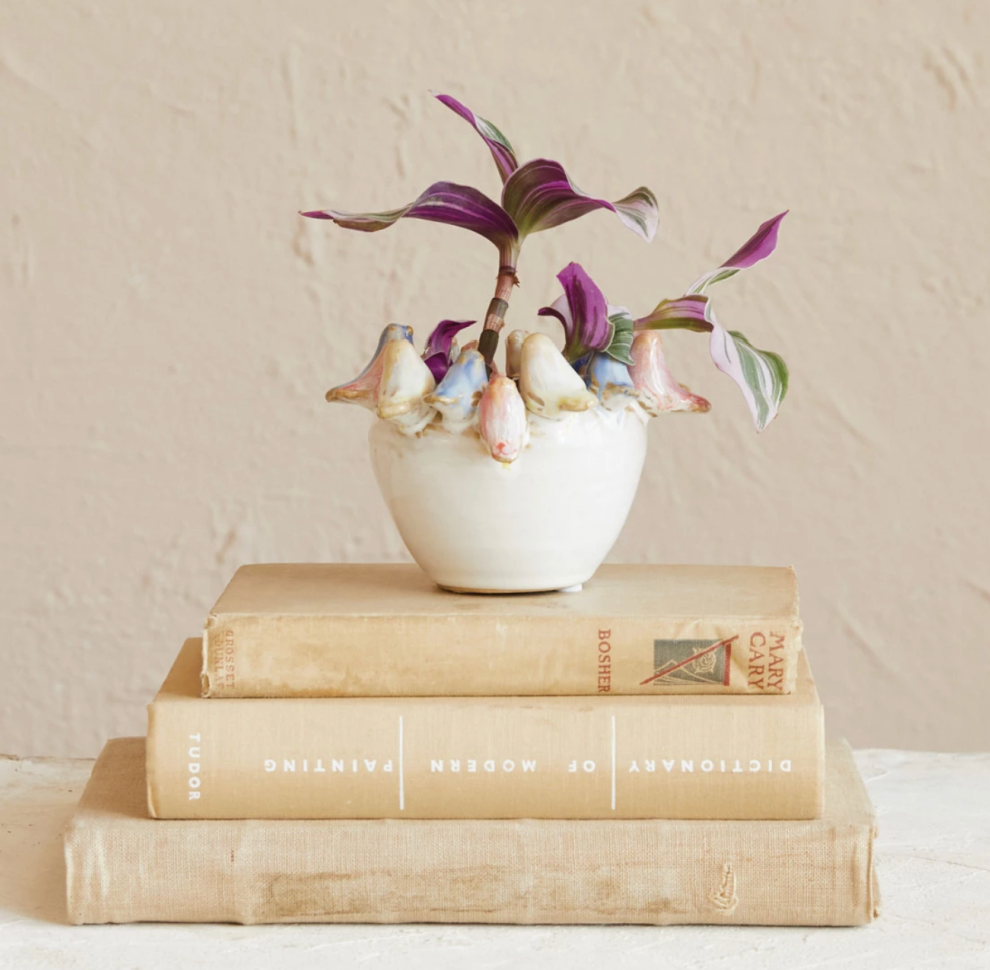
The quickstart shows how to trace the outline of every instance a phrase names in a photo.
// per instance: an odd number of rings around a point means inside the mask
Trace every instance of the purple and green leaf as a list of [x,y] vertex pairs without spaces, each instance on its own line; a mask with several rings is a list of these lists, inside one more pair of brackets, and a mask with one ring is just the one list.
[[431,91],[434,97],[472,125],[488,146],[497,167],[503,184],[519,166],[513,149],[507,138],[494,124],[475,114],[463,104],[451,96]]
[[609,319],[607,302],[602,292],[579,264],[572,262],[556,275],[565,292],[551,306],[540,309],[537,315],[557,317],[564,329],[565,343],[563,354],[567,360],[572,363],[594,350],[604,351],[609,347],[613,336],[613,326]]
[[779,226],[788,209],[761,225],[753,236],[718,268],[703,275],[688,289],[688,294],[702,294],[710,284],[730,278],[742,269],[749,268],[770,255],[776,248]]
[[641,187],[614,203],[593,197],[580,190],[569,178],[560,163],[547,159],[535,159],[516,169],[504,184],[501,204],[517,226],[520,236],[551,228],[573,220],[598,209],[606,209],[615,213],[623,224],[647,241],[651,241],[655,234],[658,221],[658,209],[655,197],[649,189]]
[[635,321],[635,327],[637,331],[649,329],[685,329],[708,333],[710,326],[705,318],[705,307],[709,298],[701,295],[687,295],[675,300],[662,300],[651,313]]
[[605,354],[630,367],[634,362],[630,352],[635,334],[635,321],[627,308],[609,305],[608,310],[608,318],[612,328],[612,338],[605,350]]
[[780,356],[772,352],[757,349],[739,332],[725,330],[717,321],[711,299],[703,294],[708,285],[728,278],[768,257],[776,248],[779,226],[787,211],[763,223],[752,237],[719,267],[698,279],[689,289],[687,294],[677,299],[661,301],[651,313],[635,321],[636,330],[688,329],[698,332],[709,332],[709,350],[717,368],[732,378],[742,391],[758,431],[763,431],[775,416],[786,394],[788,385],[788,368]]
[[712,358],[717,368],[733,379],[740,388],[751,412],[757,431],[762,432],[776,415],[788,389],[789,373],[786,365],[780,356],[772,352],[757,349],[739,332],[727,331],[718,324],[712,303],[708,302],[706,306],[706,319],[711,328],[709,347]]
[[412,203],[401,208],[382,212],[350,213],[332,209],[314,210],[301,213],[307,217],[333,220],[340,227],[373,233],[387,228],[402,218],[414,218],[457,226],[477,233],[488,239],[502,251],[509,251],[517,244],[519,234],[515,225],[504,209],[477,189],[449,182],[437,182],[430,186]]

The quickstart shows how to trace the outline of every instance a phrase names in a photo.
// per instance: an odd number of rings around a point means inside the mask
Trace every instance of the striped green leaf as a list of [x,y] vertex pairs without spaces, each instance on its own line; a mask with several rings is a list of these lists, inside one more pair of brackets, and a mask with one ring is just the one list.
[[710,300],[705,306],[705,316],[712,328],[710,338],[710,353],[717,368],[733,379],[740,388],[752,415],[757,431],[762,432],[778,413],[779,407],[787,392],[789,376],[788,369],[782,358],[775,353],[757,349],[739,332],[726,330],[720,326],[714,315],[713,305]]
[[634,361],[631,355],[631,348],[635,334],[634,332],[635,322],[628,308],[608,305],[608,320],[612,327],[612,335],[611,340],[605,350],[606,354],[627,365],[632,366]]
[[503,182],[519,167],[513,148],[504,134],[492,123],[477,115],[458,100],[450,96],[436,92],[431,92],[437,99],[473,126],[488,146]]

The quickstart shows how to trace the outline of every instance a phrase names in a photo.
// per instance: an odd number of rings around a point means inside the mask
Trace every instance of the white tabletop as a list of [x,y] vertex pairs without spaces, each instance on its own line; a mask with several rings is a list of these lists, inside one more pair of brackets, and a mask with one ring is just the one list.
[[65,924],[64,871],[60,833],[89,775],[91,761],[42,759],[0,760],[0,968],[163,968],[234,967],[238,970],[367,966],[400,970],[456,968],[537,967],[547,970],[583,967],[721,970],[830,968],[990,968],[990,754],[961,755],[872,750],[856,754],[878,813],[881,832],[877,848],[883,915],[869,927],[830,929],[735,927],[561,927],[304,925],[260,926],[150,924],[76,927]]

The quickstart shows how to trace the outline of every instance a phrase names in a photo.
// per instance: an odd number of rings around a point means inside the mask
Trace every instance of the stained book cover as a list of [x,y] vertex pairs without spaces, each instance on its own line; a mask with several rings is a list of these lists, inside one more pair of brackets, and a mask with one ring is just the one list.
[[204,697],[590,695],[603,694],[726,693],[779,694],[794,691],[802,634],[795,572],[784,567],[603,565],[578,594],[565,592],[484,596],[450,593],[435,586],[417,566],[400,564],[267,564],[239,568],[207,619],[203,640],[202,683]]
[[521,697],[206,699],[199,696],[199,643],[189,640],[149,710],[148,789],[152,814],[162,818],[809,818],[820,815],[823,783],[823,714],[805,654],[800,655],[796,692],[788,695]]
[[144,799],[144,740],[120,739],[110,742],[99,759],[65,839],[69,917],[75,923],[152,921],[266,923],[307,922],[399,923],[403,922],[850,925],[871,922],[879,906],[873,863],[875,825],[871,805],[846,744],[829,745],[824,815],[816,821],[557,821],[553,820],[329,821],[158,821],[148,817]]

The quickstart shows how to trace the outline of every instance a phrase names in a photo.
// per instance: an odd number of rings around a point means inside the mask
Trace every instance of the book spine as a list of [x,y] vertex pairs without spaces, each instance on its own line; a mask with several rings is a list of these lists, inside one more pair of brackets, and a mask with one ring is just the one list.
[[347,698],[339,699],[244,699],[236,703],[198,699],[156,701],[149,706],[148,788],[150,812],[158,818],[816,818],[821,814],[823,779],[823,717],[820,703],[702,698],[613,699]]
[[401,923],[857,925],[870,922],[878,906],[872,870],[873,831],[870,823],[647,822],[474,821],[206,822],[165,822],[116,817],[70,825],[65,844],[69,920],[73,923],[183,922],[284,923]]
[[460,614],[455,616],[399,615],[352,617],[310,615],[210,614],[203,636],[202,683],[204,697],[231,697],[623,695],[751,693],[755,695],[789,693],[794,690],[798,654],[801,648],[801,622],[796,616],[696,618],[562,617],[493,618]]

